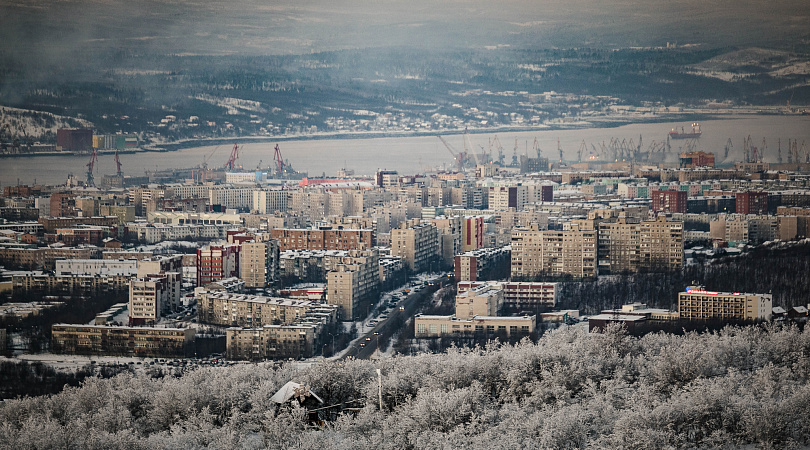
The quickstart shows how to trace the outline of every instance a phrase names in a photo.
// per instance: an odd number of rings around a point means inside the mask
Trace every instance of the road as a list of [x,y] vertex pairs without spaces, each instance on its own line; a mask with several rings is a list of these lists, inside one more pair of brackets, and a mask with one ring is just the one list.
[[425,286],[418,287],[418,291],[413,291],[403,299],[398,302],[396,307],[389,313],[389,317],[383,320],[359,339],[355,340],[348,348],[343,358],[367,359],[371,357],[376,350],[380,340],[385,341],[400,329],[410,317],[414,315],[420,306],[441,288],[452,283],[452,279],[445,276],[438,279]]

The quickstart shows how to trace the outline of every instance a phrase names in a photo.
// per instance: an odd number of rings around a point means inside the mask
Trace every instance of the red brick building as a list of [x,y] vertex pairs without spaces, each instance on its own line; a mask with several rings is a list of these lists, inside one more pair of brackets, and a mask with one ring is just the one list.
[[653,211],[660,212],[687,213],[687,193],[684,191],[673,191],[667,190],[665,191],[653,191],[652,196],[652,207]]
[[273,229],[271,233],[271,237],[278,240],[280,251],[297,249],[316,250],[338,250],[367,249],[374,246],[374,239],[373,230],[363,229],[330,229],[316,230],[294,229]]
[[686,152],[680,153],[680,168],[687,168],[710,167],[715,167],[715,155],[712,153],[707,153],[700,151],[696,152]]
[[768,214],[768,192],[743,192],[741,193],[736,193],[736,212],[739,214]]
[[91,150],[93,147],[93,132],[89,129],[57,129],[57,146],[62,148],[63,151],[78,151]]

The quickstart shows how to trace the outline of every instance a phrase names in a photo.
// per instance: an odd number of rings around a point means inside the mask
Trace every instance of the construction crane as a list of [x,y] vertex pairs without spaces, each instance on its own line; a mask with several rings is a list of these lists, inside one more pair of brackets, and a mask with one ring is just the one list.
[[459,152],[455,151],[449,143],[440,135],[436,137],[438,137],[448,150],[453,157],[456,164],[459,172],[463,172],[464,168],[468,161],[467,162],[468,157],[466,152]]
[[236,163],[237,158],[238,160],[239,154],[239,148],[237,144],[235,143],[233,147],[229,158],[225,165],[225,168],[229,170],[234,170]]
[[91,154],[91,157],[89,161],[86,165],[88,167],[87,176],[87,186],[91,187],[94,186],[94,179],[93,172],[95,167],[95,163],[98,161],[97,156],[97,150],[94,148]]
[[116,174],[119,178],[123,176],[121,169],[121,163],[119,158],[119,154],[118,150],[116,150],[115,155],[115,161],[117,168]]

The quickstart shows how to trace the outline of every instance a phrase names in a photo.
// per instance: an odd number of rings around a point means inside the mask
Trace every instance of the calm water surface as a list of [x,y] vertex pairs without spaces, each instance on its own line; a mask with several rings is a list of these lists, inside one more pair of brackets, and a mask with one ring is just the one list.
[[[274,145],[278,143],[284,156],[295,169],[308,172],[312,176],[334,176],[339,168],[344,167],[355,170],[358,175],[369,175],[382,168],[396,170],[403,174],[417,173],[436,167],[452,168],[452,157],[436,136],[405,137],[276,141],[243,144],[238,162],[245,170],[253,170],[259,165],[267,167],[273,164]],[[632,124],[614,128],[594,128],[579,130],[504,132],[470,135],[471,142],[479,151],[490,148],[490,140],[497,136],[505,151],[506,161],[510,161],[517,141],[518,154],[528,151],[534,157],[533,145],[536,138],[544,156],[552,160],[558,160],[557,139],[563,148],[565,159],[574,160],[583,140],[590,152],[592,144],[609,143],[612,138],[638,141],[641,135],[644,150],[654,141],[665,141],[669,130],[683,126],[688,129],[690,124],[686,122]],[[787,139],[795,139],[810,146],[810,116],[746,116],[701,122],[702,135],[697,149],[717,154],[721,160],[727,140],[732,138],[733,148],[728,159],[741,160],[743,153],[743,139],[750,135],[754,146],[761,147],[763,138],[767,141],[766,161],[777,162],[777,140],[781,138],[783,159],[786,163]],[[0,157],[0,184],[33,183],[62,184],[71,172],[84,178],[88,156]],[[211,167],[224,165],[230,155],[231,145],[197,147],[162,153],[142,153],[121,155],[124,174],[136,176],[158,169],[196,167],[206,159]],[[116,172],[113,155],[99,156],[97,178]],[[457,151],[464,148],[461,135],[444,137]],[[685,141],[671,140],[672,151],[677,152]]]

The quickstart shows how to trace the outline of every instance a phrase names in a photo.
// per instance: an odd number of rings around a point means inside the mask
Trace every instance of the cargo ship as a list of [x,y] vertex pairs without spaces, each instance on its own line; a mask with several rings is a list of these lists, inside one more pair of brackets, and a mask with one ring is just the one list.
[[685,132],[683,127],[681,127],[681,131],[677,131],[677,129],[672,129],[669,133],[669,137],[673,139],[690,139],[699,138],[702,133],[700,130],[700,126],[697,122],[692,124],[692,128],[691,132]]

